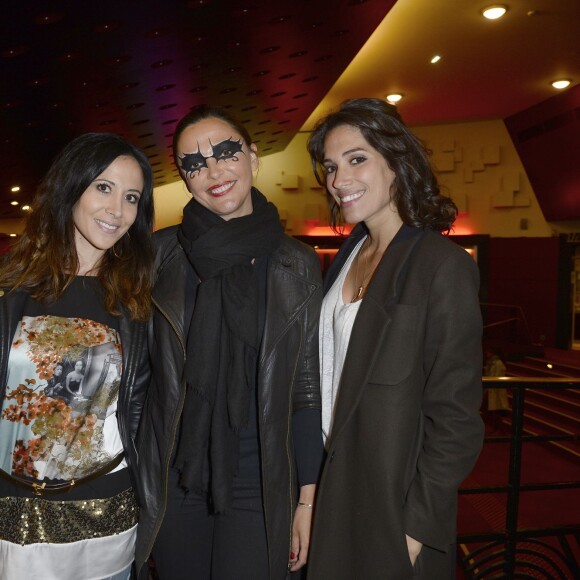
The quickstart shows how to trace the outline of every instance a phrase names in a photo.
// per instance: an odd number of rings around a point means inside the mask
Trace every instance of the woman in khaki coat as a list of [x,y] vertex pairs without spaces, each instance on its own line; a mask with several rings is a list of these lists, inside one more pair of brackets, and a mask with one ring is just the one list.
[[339,252],[325,281],[325,295],[320,324],[321,381],[327,457],[318,492],[309,562],[309,580],[402,580],[408,578],[453,578],[457,487],[470,471],[481,448],[483,428],[479,413],[481,398],[481,321],[478,297],[478,271],[474,260],[461,248],[440,233],[449,230],[457,214],[453,201],[441,195],[421,142],[403,124],[395,108],[378,99],[359,99],[347,102],[320,123],[309,140],[309,150],[319,179],[327,188],[336,211],[349,223],[358,224]]

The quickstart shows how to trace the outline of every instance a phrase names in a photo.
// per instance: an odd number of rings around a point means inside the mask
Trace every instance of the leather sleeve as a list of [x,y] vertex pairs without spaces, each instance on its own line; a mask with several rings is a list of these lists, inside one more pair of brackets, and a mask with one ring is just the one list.
[[301,354],[301,359],[296,370],[296,378],[294,387],[293,412],[306,408],[321,408],[320,384],[318,331],[322,297],[322,282],[319,258],[311,248],[304,247],[300,257],[304,267],[304,272],[307,277],[316,288],[302,315],[303,348]]
[[135,441],[150,379],[150,366],[146,338],[147,340],[146,324],[135,324],[137,328],[134,339],[135,356],[134,360],[135,366],[134,380],[128,413],[129,413],[128,423],[131,437],[133,441]]

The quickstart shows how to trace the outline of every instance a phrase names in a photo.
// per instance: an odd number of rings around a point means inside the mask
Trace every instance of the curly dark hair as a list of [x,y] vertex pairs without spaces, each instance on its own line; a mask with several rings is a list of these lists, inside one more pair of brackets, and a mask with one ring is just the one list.
[[[403,122],[396,108],[381,99],[371,98],[362,98],[344,101],[338,110],[330,114],[318,122],[307,144],[316,180],[326,188],[326,177],[322,164],[325,157],[325,140],[329,132],[336,127],[347,125],[358,129],[369,144],[383,156],[395,177],[389,193],[403,222],[409,226],[440,231],[449,231],[457,216],[457,207],[451,199],[442,195],[437,181],[428,159],[428,152],[422,143]],[[330,194],[328,195],[333,227],[341,223],[340,209]]]
[[88,133],[75,138],[58,154],[38,188],[32,203],[32,210],[26,222],[24,233],[0,265],[0,285],[14,289],[22,288],[38,301],[49,303],[59,298],[75,276],[79,267],[74,234],[73,208],[90,185],[114,160],[121,156],[131,157],[140,165],[144,184],[135,221],[126,234],[110,249],[105,252],[98,265],[97,275],[105,291],[105,307],[112,315],[120,315],[119,304],[127,309],[131,318],[145,322],[150,312],[150,291],[153,255],[151,238],[154,212],[153,201],[153,175],[148,159],[142,151],[117,135],[109,133]]

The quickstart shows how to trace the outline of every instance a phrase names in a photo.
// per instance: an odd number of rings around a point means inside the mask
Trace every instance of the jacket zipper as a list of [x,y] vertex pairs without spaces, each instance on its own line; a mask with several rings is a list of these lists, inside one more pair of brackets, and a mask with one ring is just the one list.
[[[288,498],[290,511],[289,544],[290,552],[292,548],[292,536],[293,524],[295,513],[295,508],[293,498],[294,494],[292,480],[293,482],[293,463],[290,451],[290,435],[292,427],[293,405],[293,395],[297,369],[302,351],[303,337],[303,326],[299,323],[300,333],[300,338],[298,352],[295,363],[289,390],[289,397],[288,401],[289,407],[287,427],[286,446],[287,457],[289,469],[289,494]],[[295,273],[295,261],[292,260],[291,271]]]
[[[136,448],[128,431],[125,418],[119,421],[119,417],[124,417],[127,410],[130,405],[133,391],[133,386],[128,385],[134,385],[134,380],[130,380],[129,371],[135,378],[135,354],[141,344],[132,344],[131,353],[127,353],[127,368],[123,365],[121,383],[121,387],[126,386],[123,390],[119,389],[119,405],[117,421],[118,426],[121,433],[121,438],[124,448],[131,444],[136,454]],[[122,352],[122,357],[125,353],[123,347],[122,324],[119,332]],[[132,466],[129,453],[125,453],[125,459],[130,470]],[[120,395],[129,388],[128,394],[122,398]],[[125,322],[129,327],[133,324],[127,319]],[[127,334],[134,334],[130,328],[127,328]]]
[[154,298],[152,298],[152,302],[157,308],[167,321],[173,330],[177,337],[181,345],[184,356],[185,361],[185,355],[186,351],[185,344],[180,335],[177,328],[173,323],[170,318],[164,310]]
[[[171,441],[172,440],[171,446],[169,450],[165,466],[164,489],[164,506],[162,512],[158,518],[146,553],[151,554],[155,541],[163,521],[167,507],[168,491],[168,478],[169,464],[173,449],[177,429],[182,412],[185,396],[184,396],[186,385],[182,379],[181,386],[181,394],[176,415],[176,419],[173,425]],[[153,303],[169,324],[175,333],[182,348],[184,365],[186,361],[186,352],[184,343],[175,326],[167,314],[155,299],[151,299]]]
[[[300,356],[297,355],[290,384],[288,404],[289,402],[289,407],[287,424],[286,445],[286,449],[289,471],[289,498],[290,516],[289,541],[288,545],[291,550],[292,543],[292,530],[294,515],[293,499],[292,470],[293,463],[290,452],[290,435],[293,411],[292,410],[293,388]],[[267,494],[264,492],[267,485],[267,480],[264,472],[263,461],[261,463],[262,479],[264,487],[264,491],[263,495],[264,501],[264,512],[266,515],[267,509],[266,502]],[[300,338],[298,354],[300,354],[302,347],[303,334],[302,329],[300,325]],[[267,542],[268,547],[269,565],[269,569],[272,561],[271,552],[271,543]],[[268,518],[264,518],[266,530],[266,538],[272,537],[268,534]],[[261,414],[259,423],[260,435],[262,441]]]
[[298,353],[294,367],[289,392],[289,409],[287,429],[286,446],[287,456],[289,468],[289,494],[290,516],[289,541],[290,551],[292,546],[292,535],[294,515],[295,508],[293,499],[294,495],[293,488],[293,468],[292,470],[293,463],[290,451],[290,434],[292,426],[293,406],[293,395],[297,368],[299,363],[303,342],[303,328],[300,324],[300,339]]

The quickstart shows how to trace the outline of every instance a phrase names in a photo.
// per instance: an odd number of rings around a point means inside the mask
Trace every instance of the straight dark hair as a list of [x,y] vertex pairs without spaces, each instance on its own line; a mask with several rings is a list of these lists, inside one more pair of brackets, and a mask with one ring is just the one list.
[[[403,122],[396,108],[381,99],[369,98],[362,98],[345,101],[338,110],[319,121],[309,139],[307,146],[315,176],[318,182],[326,188],[326,175],[322,164],[325,157],[325,139],[330,131],[340,126],[346,125],[359,129],[366,141],[382,155],[395,177],[389,193],[403,222],[409,226],[440,231],[449,231],[457,216],[457,208],[454,202],[448,197],[441,195],[439,185],[429,162],[427,149]],[[328,193],[332,224],[336,229],[342,222],[340,208]]]
[[98,264],[97,275],[105,291],[105,307],[113,315],[121,315],[119,305],[125,307],[132,319],[143,321],[149,316],[153,253],[151,239],[154,212],[153,203],[153,177],[151,167],[145,154],[119,136],[109,133],[87,133],[73,140],[56,157],[36,192],[23,234],[0,266],[0,285],[14,289],[21,288],[29,292],[32,297],[40,302],[49,303],[59,298],[78,272],[79,264],[74,237],[73,208],[90,184],[118,157],[125,156],[135,159],[141,169],[144,185],[138,205],[137,217],[128,232],[111,249],[107,250]]

